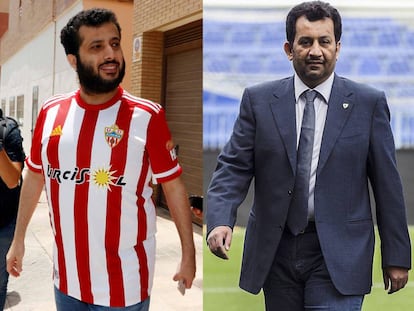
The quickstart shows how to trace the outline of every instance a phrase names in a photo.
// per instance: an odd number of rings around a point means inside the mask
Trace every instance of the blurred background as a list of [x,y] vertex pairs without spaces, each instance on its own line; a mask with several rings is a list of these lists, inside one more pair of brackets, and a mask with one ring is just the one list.
[[[290,1],[268,1],[260,0],[252,1],[226,1],[204,0],[203,39],[203,121],[204,185],[205,189],[215,167],[216,156],[230,136],[238,111],[243,89],[247,86],[264,81],[282,78],[293,74],[293,69],[283,50],[285,39],[285,19],[290,8],[300,2]],[[394,135],[400,169],[407,187],[406,192],[407,207],[413,206],[408,212],[410,219],[414,219],[414,190],[409,192],[410,182],[413,182],[414,151],[414,3],[410,1],[330,1],[339,11],[343,19],[343,29],[341,51],[335,73],[371,85],[385,91],[391,112],[391,123]]]
[[[216,158],[219,152],[231,135],[234,122],[237,116],[242,92],[246,86],[269,80],[273,80],[293,75],[293,69],[283,50],[283,45],[286,39],[285,28],[285,19],[289,10],[302,1],[267,1],[263,0],[247,1],[203,0],[203,124],[204,192],[206,190],[216,165]],[[408,0],[390,1],[328,1],[338,9],[342,17],[343,27],[341,50],[335,72],[356,81],[366,83],[382,90],[386,93],[391,113],[391,123],[396,145],[398,166],[403,180],[407,211],[410,225],[414,224],[414,42],[414,3]],[[252,188],[239,211],[234,243],[231,252],[233,263],[220,261],[209,254],[204,254],[204,310],[213,310],[225,301],[233,302],[240,307],[233,310],[263,310],[262,298],[242,293],[237,287],[240,265],[244,229],[253,197]],[[374,280],[374,298],[367,298],[364,310],[408,310],[414,307],[414,302],[406,301],[396,296],[388,299],[381,288],[380,264],[378,260],[377,265],[377,275]],[[414,294],[414,286],[411,281],[408,286]],[[378,301],[374,307],[372,300]],[[410,295],[408,291],[402,295]]]

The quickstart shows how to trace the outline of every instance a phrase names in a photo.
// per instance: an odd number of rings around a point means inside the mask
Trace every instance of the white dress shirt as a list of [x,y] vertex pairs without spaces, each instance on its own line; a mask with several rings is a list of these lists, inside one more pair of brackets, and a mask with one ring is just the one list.
[[[319,157],[320,150],[327,112],[328,108],[328,104],[332,88],[334,77],[334,72],[328,79],[313,89],[319,93],[314,101],[315,111],[315,132],[311,168],[309,186],[308,217],[309,220],[314,220],[314,193],[316,178],[316,173]],[[294,84],[296,104],[296,121],[297,143],[297,147],[298,147],[302,121],[306,99],[301,95],[310,88],[304,84],[299,77],[295,73],[294,80]]]

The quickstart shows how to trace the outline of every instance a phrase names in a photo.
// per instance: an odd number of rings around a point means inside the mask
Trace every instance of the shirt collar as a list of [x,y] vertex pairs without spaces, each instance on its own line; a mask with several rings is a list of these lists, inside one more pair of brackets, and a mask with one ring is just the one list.
[[[334,77],[334,73],[332,73],[327,80],[315,87],[314,90],[318,91],[323,97],[326,103],[330,102],[329,101],[330,96],[332,88]],[[296,102],[297,102],[302,93],[309,89],[310,88],[303,83],[303,82],[295,72],[294,78],[294,82],[295,96]]]

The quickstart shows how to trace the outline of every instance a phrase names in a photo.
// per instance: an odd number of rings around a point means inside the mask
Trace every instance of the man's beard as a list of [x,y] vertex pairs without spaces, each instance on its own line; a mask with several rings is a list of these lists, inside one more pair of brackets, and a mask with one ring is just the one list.
[[85,92],[89,94],[99,94],[108,93],[116,89],[122,81],[125,74],[125,64],[124,59],[120,65],[117,61],[111,61],[105,62],[105,64],[112,63],[119,65],[119,73],[117,77],[111,80],[101,78],[99,74],[95,73],[93,67],[83,64],[78,54],[76,57],[77,59],[77,72],[80,84]]

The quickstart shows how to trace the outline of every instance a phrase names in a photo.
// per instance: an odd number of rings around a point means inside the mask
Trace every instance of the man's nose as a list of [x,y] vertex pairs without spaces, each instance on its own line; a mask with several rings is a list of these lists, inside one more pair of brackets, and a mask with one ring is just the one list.
[[315,40],[309,51],[309,54],[312,56],[321,56],[322,54],[321,46],[320,45],[318,41],[316,40]]
[[104,56],[105,60],[110,60],[114,59],[115,52],[113,48],[109,43],[105,48],[104,51]]

